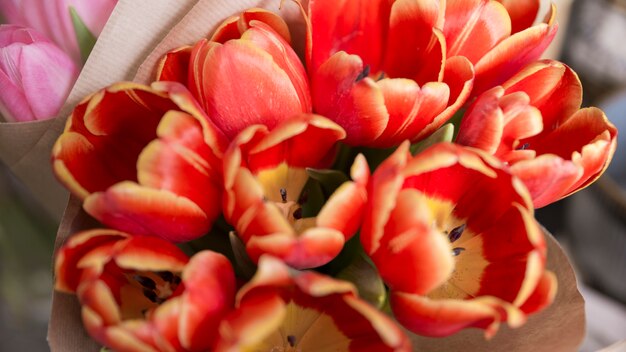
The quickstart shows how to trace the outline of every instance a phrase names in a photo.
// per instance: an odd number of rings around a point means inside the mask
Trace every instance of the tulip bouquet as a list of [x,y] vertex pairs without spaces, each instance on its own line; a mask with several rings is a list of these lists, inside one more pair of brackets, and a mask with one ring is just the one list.
[[[598,108],[581,108],[581,85],[575,73],[561,62],[538,59],[557,31],[553,9],[537,24],[538,1],[454,0],[311,0],[286,3],[247,1],[222,6],[198,0],[141,65],[135,81],[113,82],[83,98],[74,108],[51,152],[54,174],[73,196],[61,227],[55,266],[56,290],[75,295],[86,332],[100,345],[118,351],[389,351],[458,349],[521,350],[544,348],[571,351],[581,340],[553,342],[580,332],[580,316],[570,314],[577,294],[566,259],[534,218],[534,210],[568,196],[595,181],[607,167],[615,149],[617,131]],[[60,324],[58,305],[51,324]],[[136,6],[122,1],[116,11]],[[57,302],[75,298],[57,293]],[[50,336],[52,347],[60,348],[55,335]],[[205,21],[209,10],[216,22]]]

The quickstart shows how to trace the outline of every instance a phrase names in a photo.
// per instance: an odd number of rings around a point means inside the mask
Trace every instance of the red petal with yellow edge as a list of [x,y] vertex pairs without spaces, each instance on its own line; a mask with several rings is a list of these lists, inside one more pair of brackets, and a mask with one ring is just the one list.
[[449,89],[445,84],[436,82],[427,83],[421,89],[414,81],[406,79],[383,79],[377,83],[384,95],[385,105],[389,115],[389,122],[382,135],[377,138],[374,144],[383,147],[389,147],[397,145],[407,139],[414,139],[416,135],[420,134],[424,128],[433,122],[436,116],[444,110],[447,106],[449,94]]
[[[542,233],[540,227],[534,219],[532,212],[517,204],[490,227],[479,235],[466,241],[459,240],[455,245],[466,248],[469,253],[468,246],[473,246],[472,242],[480,241],[482,255],[488,263],[484,268],[480,280],[480,289],[474,295],[479,296],[494,296],[520,306],[531,295],[544,272],[546,251]],[[458,265],[462,265],[461,260],[465,259],[460,254]],[[506,281],[506,285],[501,284]]]
[[83,205],[85,211],[101,221],[106,225],[134,233],[161,237],[170,241],[179,242],[189,241],[206,233],[209,229],[211,222],[206,213],[196,204],[186,198],[178,196],[170,192],[147,188],[131,182],[122,182],[110,188],[104,192],[98,192],[91,195],[86,199]]
[[189,350],[195,351],[211,349],[218,334],[218,327],[222,319],[234,307],[235,291],[235,277],[233,269],[227,258],[220,254],[208,251],[203,251],[194,255],[183,272],[182,279],[185,286],[184,292],[180,297],[182,304],[180,310],[179,337],[182,346]]
[[529,63],[538,59],[548,46],[556,34],[558,26],[551,18],[549,23],[545,23],[539,24],[517,33],[507,38],[498,44],[475,64],[476,78],[472,95],[475,96],[494,86],[501,84],[511,77]]
[[337,230],[322,228],[312,228],[299,235],[292,233],[268,233],[264,235],[256,236],[253,235],[247,243],[246,249],[252,260],[256,262],[264,254],[272,255],[279,258],[292,267],[299,269],[313,268],[326,264],[338,255],[345,243],[345,236]]
[[80,282],[82,273],[82,269],[78,268],[78,264],[84,256],[98,247],[109,246],[119,241],[124,240],[129,237],[127,234],[113,230],[92,230],[73,235],[59,251],[56,257],[55,264],[55,289],[67,292],[75,292]]
[[289,167],[306,168],[304,167],[323,168],[329,167],[334,157],[336,143],[346,137],[346,132],[337,124],[322,116],[311,114],[301,114],[292,117],[269,132],[265,137],[254,144],[242,145],[242,148],[249,148],[249,152],[244,157],[247,162],[247,167],[255,174],[262,170],[275,167],[285,162]]
[[497,156],[505,162],[514,162],[523,158],[529,152],[520,140],[532,137],[540,133],[543,128],[542,116],[538,109],[530,105],[530,98],[523,92],[518,92],[503,96],[505,90],[501,87],[496,87],[480,95],[465,114],[461,123],[456,142],[460,144],[480,149]]
[[192,47],[190,46],[185,46],[167,53],[160,61],[157,68],[156,81],[172,81],[181,83],[186,85],[189,79],[189,72]]
[[574,184],[581,178],[583,171],[573,163],[554,155],[546,154],[548,155],[541,155],[534,159],[520,161],[511,166],[511,172],[523,181],[530,193],[535,207],[538,208],[551,203],[563,197],[565,190],[571,189]]
[[[192,54],[192,72],[190,86],[195,87],[192,91],[196,96],[211,119],[230,139],[246,127],[253,124],[263,124],[271,128],[290,117],[297,114],[310,111],[308,100],[308,89],[302,65],[289,45],[268,26],[258,23],[253,23],[253,27],[245,32],[241,40],[232,40],[222,44],[202,41],[197,44]],[[246,92],[242,98],[241,91]],[[277,55],[278,59],[274,58],[272,54]]]
[[346,182],[335,191],[327,201],[320,212],[317,216],[316,225],[320,227],[334,229],[343,233],[347,239],[351,238],[359,228],[362,222],[368,197],[367,189],[370,173],[365,157],[359,154],[351,168],[351,176],[354,182]]
[[314,110],[321,115],[325,116],[336,122],[346,131],[347,135],[345,142],[351,145],[367,145],[376,139],[383,131],[387,125],[389,117],[385,107],[384,96],[377,84],[371,79],[367,77],[360,79],[364,71],[363,61],[357,55],[349,55],[342,51],[333,55],[330,59],[323,63],[312,77],[312,96]]
[[447,281],[454,268],[454,263],[447,238],[433,227],[434,219],[423,195],[413,190],[404,190],[397,194],[395,207],[389,215],[385,228],[385,234],[381,240],[381,247],[370,255],[383,279],[392,290],[421,294],[425,294]]
[[[507,312],[499,304],[507,306],[506,302],[487,297],[469,300],[456,300],[452,299],[438,300],[433,300],[423,296],[398,292],[392,292],[390,297],[392,310],[397,320],[406,328],[421,335],[436,337],[448,336],[465,328],[472,327],[478,327],[486,329],[486,337],[492,336],[497,330],[500,322],[507,320]],[[508,305],[507,307],[516,315],[523,316],[520,312]]]
[[225,20],[218,28],[213,35],[210,40],[214,42],[224,43],[229,40],[240,38],[242,34],[253,26],[253,22],[260,22],[270,27],[288,43],[290,42],[290,35],[288,26],[280,16],[264,9],[256,8],[252,8],[243,12],[237,16],[233,16]]
[[520,308],[524,312],[527,314],[534,313],[542,310],[552,303],[556,295],[558,283],[556,275],[550,271],[545,271],[533,293],[524,303]]
[[505,82],[503,86],[506,90],[506,94],[517,92],[523,92],[529,96],[531,105],[537,107],[542,114],[545,134],[562,124],[580,108],[582,101],[582,87],[579,79],[574,71],[560,62],[549,60],[543,60],[528,65],[513,77]]
[[447,54],[450,57],[459,55],[467,57],[472,63],[477,63],[486,53],[511,34],[511,22],[506,10],[502,5],[495,1],[481,0],[446,0],[444,33],[447,45]]
[[[410,343],[398,327],[386,316],[355,296],[356,289],[349,283],[340,281],[311,272],[288,272],[286,266],[275,258],[265,256],[260,259],[258,274],[239,291],[237,307],[220,326],[221,340],[216,351],[255,349],[268,350],[275,348],[295,348],[303,350],[320,351],[328,349],[346,351],[410,351]],[[278,281],[272,276],[275,271]]]
[[537,16],[540,6],[540,0],[496,0],[504,5],[511,19],[512,29],[512,33],[516,33],[530,27],[534,22]]
[[136,180],[135,162],[142,149],[148,142],[156,137],[156,128],[162,115],[166,111],[176,109],[176,105],[161,92],[153,91],[150,87],[129,83],[119,83],[90,97],[78,106],[68,120],[65,130],[53,148],[53,161],[58,175],[65,184],[68,176],[83,189],[82,196],[104,189],[123,180]]
[[179,319],[182,302],[178,299],[170,299],[159,306],[159,308],[154,311],[151,317],[154,325],[154,340],[159,349],[165,351],[180,351],[184,349],[180,343],[179,337],[178,335],[180,323]]
[[241,35],[242,40],[247,41],[260,48],[271,55],[275,63],[285,71],[298,94],[299,99],[302,105],[302,112],[311,112],[311,102],[310,91],[308,83],[308,78],[303,65],[301,63],[299,58],[288,42],[284,40],[268,25],[264,23],[254,22],[251,28]]
[[[397,0],[392,5],[389,22],[389,28],[386,41],[384,64],[382,70],[387,76],[412,79],[421,85],[427,82],[436,81],[440,79],[445,63],[446,42],[442,34],[434,29],[438,21],[441,9],[439,0],[416,1],[408,0]],[[374,73],[379,72],[374,69]]]
[[182,271],[189,259],[179,248],[165,240],[144,236],[133,236],[124,242],[123,247],[119,248],[114,254],[114,258],[115,262],[120,268],[138,271]]
[[502,139],[505,124],[503,111],[500,109],[499,102],[504,93],[503,87],[496,87],[478,96],[476,100],[468,109],[465,113],[461,122],[456,140],[456,142],[462,145],[469,146],[483,150],[488,153],[493,154],[497,151]]
[[404,181],[403,170],[410,158],[409,150],[410,142],[403,142],[393,154],[381,163],[374,174],[371,180],[373,186],[369,186],[368,193],[369,204],[374,206],[368,206],[366,212],[360,236],[360,239],[366,253],[371,254],[378,250],[381,245],[381,240],[384,234],[384,228],[390,214],[395,206],[396,196],[400,190]]
[[141,186],[167,191],[191,200],[201,208],[212,222],[220,212],[221,194],[221,161],[212,152],[209,146],[205,144],[201,127],[197,120],[184,112],[170,111],[163,118],[157,131],[159,138],[146,146],[140,155],[137,162],[137,177]]
[[315,75],[319,67],[334,54],[341,51],[360,56],[365,64],[370,66],[373,72],[378,72],[381,68],[381,62],[385,39],[387,34],[389,18],[392,2],[388,0],[342,0],[338,1],[326,0],[310,0],[308,10],[310,25],[308,40],[309,52],[307,56],[307,63],[310,73]]

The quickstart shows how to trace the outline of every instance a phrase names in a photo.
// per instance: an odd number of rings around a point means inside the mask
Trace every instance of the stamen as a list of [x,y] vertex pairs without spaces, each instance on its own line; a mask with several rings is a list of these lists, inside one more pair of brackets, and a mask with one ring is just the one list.
[[156,289],[156,282],[148,277],[139,275],[136,275],[132,278],[136,281],[142,286],[147,289],[154,290]]
[[530,146],[530,144],[528,143],[524,143],[524,144],[518,147],[517,150],[525,150],[529,148]]
[[382,71],[381,72],[376,80],[377,81],[379,81],[385,78],[385,73],[386,72]]
[[296,343],[296,337],[293,335],[288,335],[287,338],[288,344],[289,342],[290,347],[294,347]]
[[371,66],[367,65],[363,68],[363,70],[357,77],[355,81],[356,82],[358,82],[369,76],[370,71],[370,67]]
[[465,251],[465,248],[461,247],[457,247],[452,250],[452,255],[456,257],[456,256],[460,255],[461,252]]
[[162,279],[167,282],[171,282],[170,283],[174,280],[175,277],[173,273],[169,271],[161,271],[154,273],[157,275]]
[[451,243],[454,242],[460,238],[465,229],[466,225],[467,224],[463,224],[453,229],[448,235],[448,237]]
[[283,203],[286,203],[287,201],[287,193],[286,189],[282,188],[278,191],[280,191],[281,198]]
[[159,298],[156,293],[155,291],[148,289],[144,289],[143,292],[144,296],[154,303],[158,303]]
[[294,219],[296,219],[297,220],[302,218],[303,216],[302,212],[302,208],[299,208],[295,210],[293,214]]

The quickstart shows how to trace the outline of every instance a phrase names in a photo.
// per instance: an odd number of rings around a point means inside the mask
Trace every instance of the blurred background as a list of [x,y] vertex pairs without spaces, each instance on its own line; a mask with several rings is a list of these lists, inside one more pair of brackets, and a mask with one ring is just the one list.
[[[613,162],[605,175],[593,185],[564,200],[537,211],[537,218],[563,245],[568,252],[578,274],[581,291],[586,299],[587,335],[581,351],[596,351],[626,338],[626,149],[620,140]],[[52,288],[52,254],[58,219],[47,213],[34,199],[33,195],[11,175],[6,166],[0,163],[0,351],[47,351],[48,347],[45,340]],[[560,60],[571,66],[580,76],[584,89],[584,106],[600,106],[623,134],[626,129],[626,13],[626,0],[555,0],[558,9],[559,35],[545,56]],[[542,15],[547,11],[548,2],[544,1]]]

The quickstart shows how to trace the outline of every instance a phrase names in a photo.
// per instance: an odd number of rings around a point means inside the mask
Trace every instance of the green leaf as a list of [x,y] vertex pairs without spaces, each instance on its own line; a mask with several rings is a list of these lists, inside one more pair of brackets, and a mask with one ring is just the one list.
[[69,9],[70,15],[75,32],[81,56],[82,62],[85,63],[95,44],[97,39],[93,34],[87,27],[73,6],[70,6]]
[[257,267],[250,257],[248,255],[246,251],[245,245],[234,231],[229,233],[229,237],[232,248],[234,255],[234,268],[238,277],[248,279],[248,280],[252,278],[256,271]]
[[376,269],[365,254],[361,253],[360,255],[356,256],[350,264],[339,272],[336,277],[340,279],[348,281],[352,283],[357,287],[360,297],[373,305],[377,308],[382,308],[386,301],[386,290],[383,282]]
[[448,142],[452,141],[455,129],[453,124],[449,123],[440,128],[432,134],[427,138],[415,144],[411,145],[410,150],[412,155],[415,155],[423,151],[429,147],[435,144],[442,142]]
[[348,176],[344,173],[340,171],[328,169],[319,169],[307,168],[306,171],[310,178],[319,182],[323,189],[324,193],[328,196],[331,194],[345,182],[349,180]]

